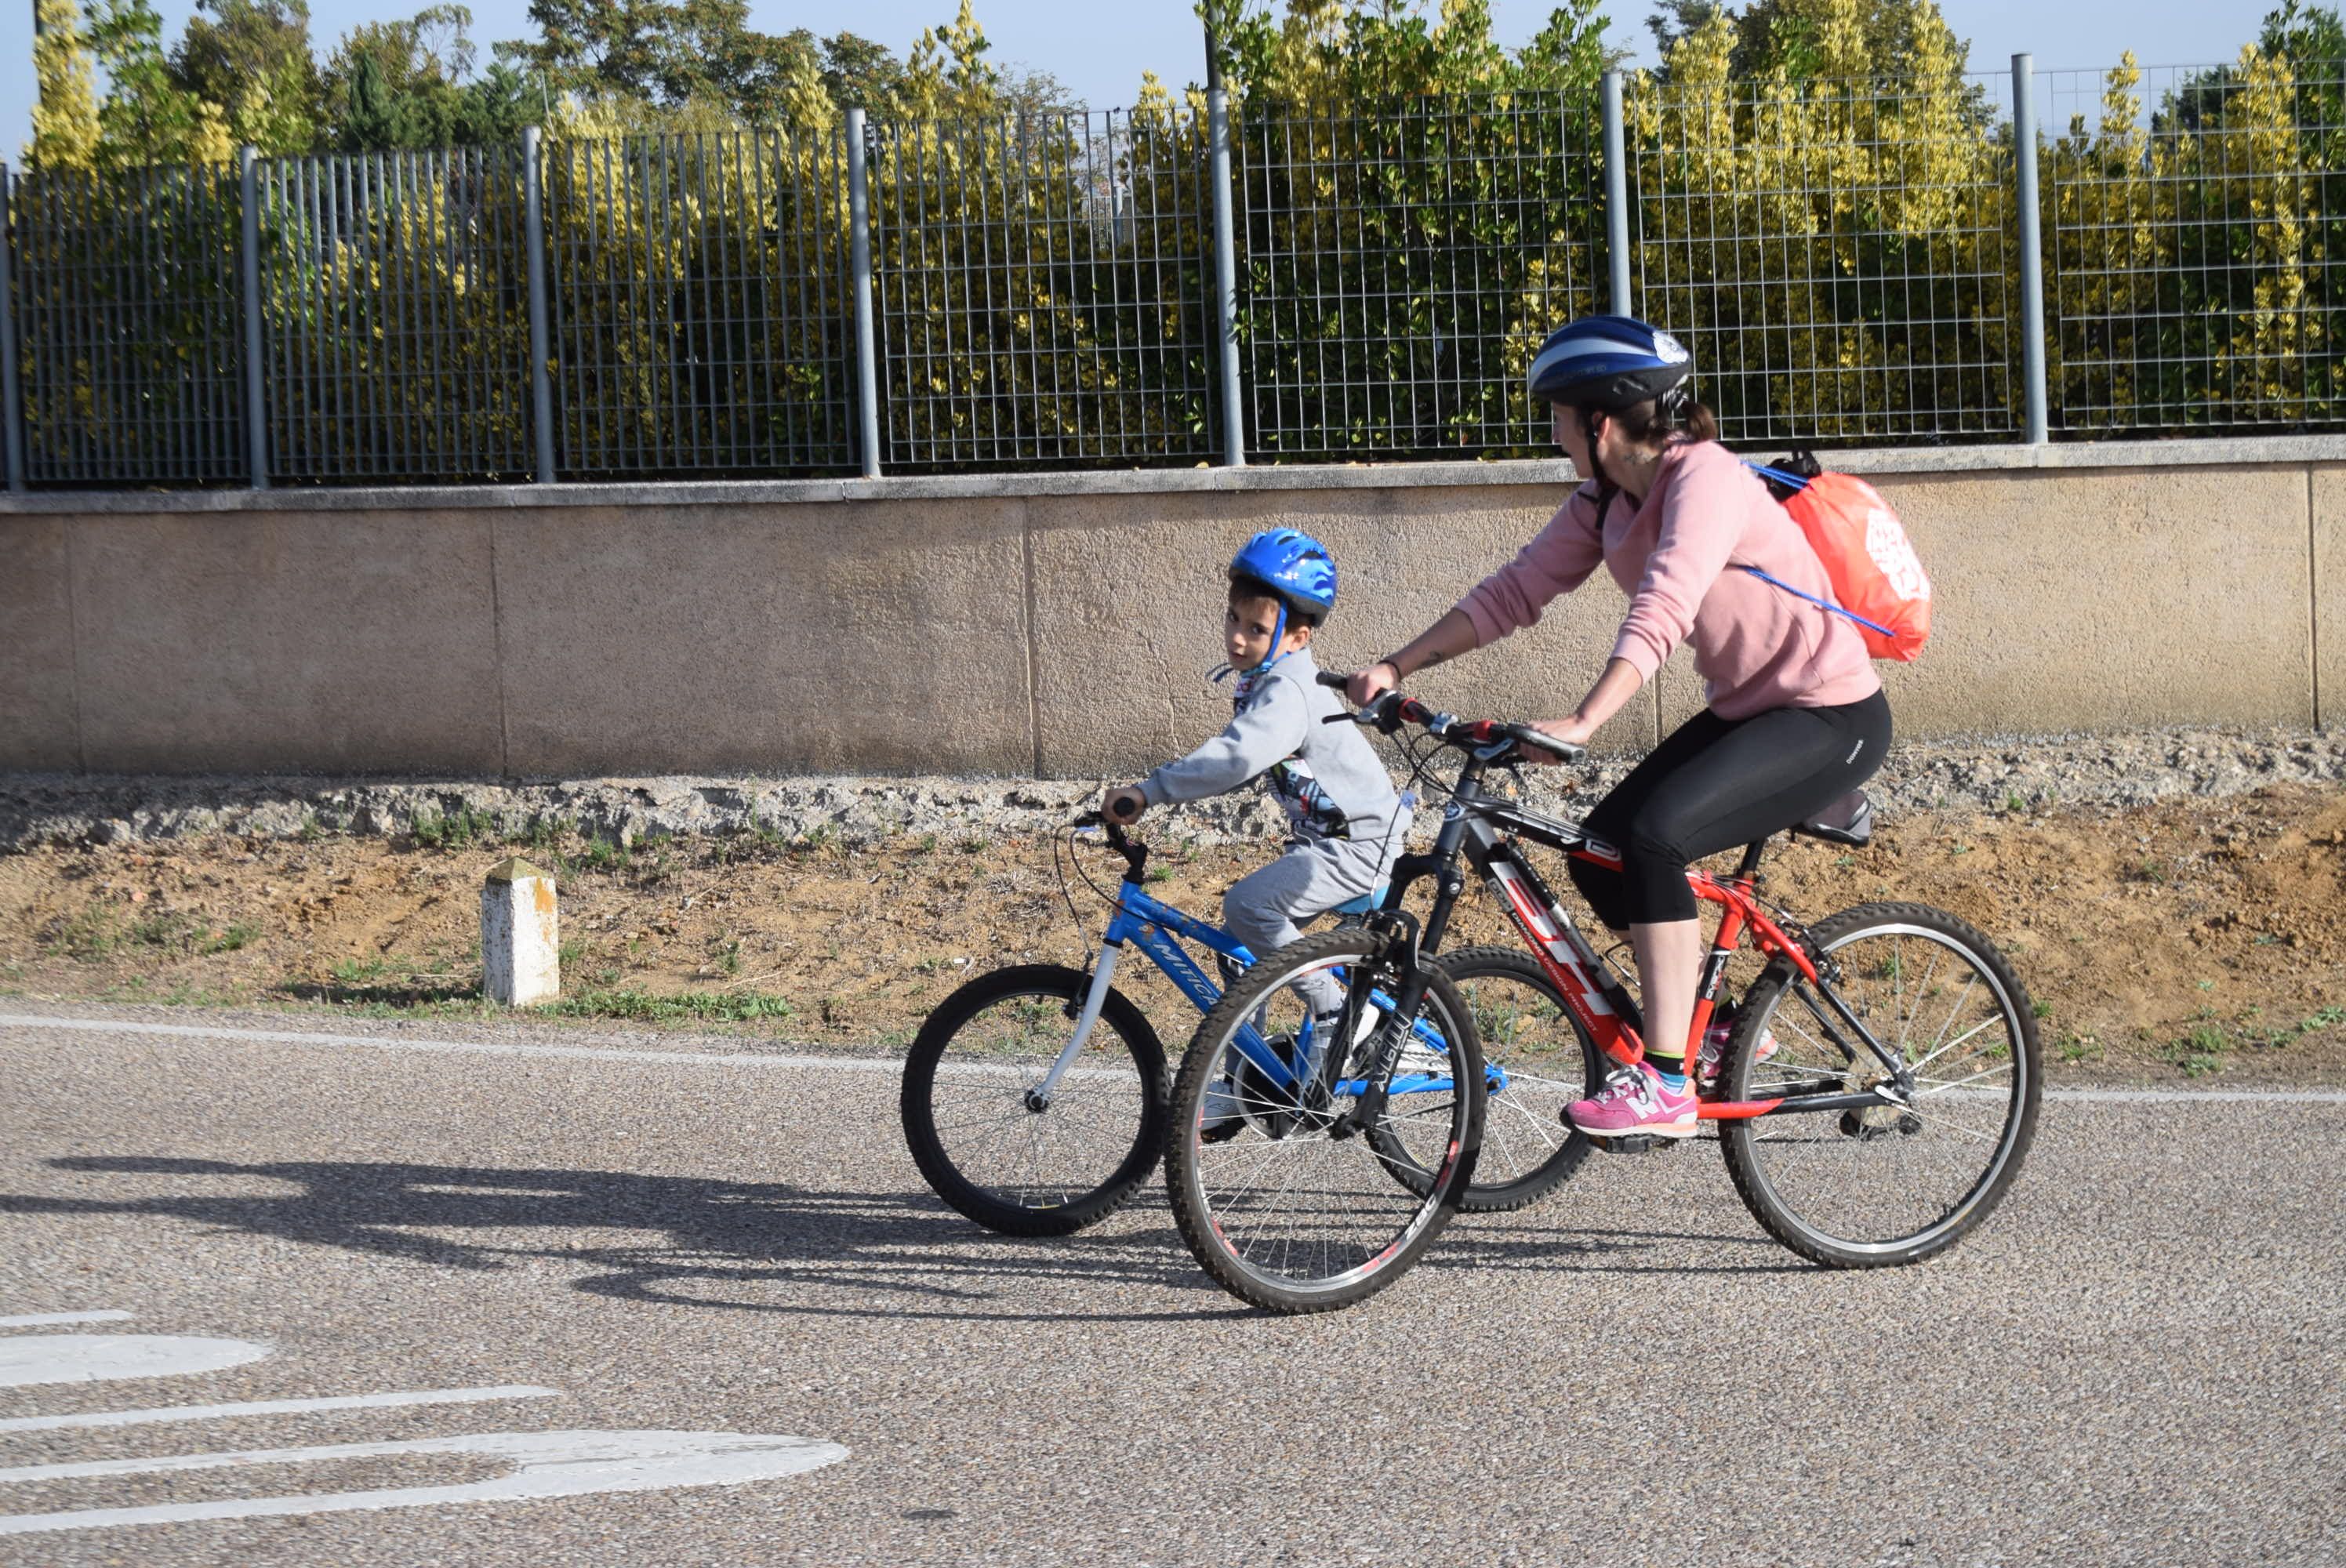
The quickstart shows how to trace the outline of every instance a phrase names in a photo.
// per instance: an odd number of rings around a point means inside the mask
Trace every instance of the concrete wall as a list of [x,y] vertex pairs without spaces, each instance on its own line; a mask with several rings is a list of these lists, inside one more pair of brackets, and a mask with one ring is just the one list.
[[[1222,562],[1255,529],[1289,524],[1325,538],[1341,565],[1345,602],[1322,640],[1324,664],[1362,663],[1405,640],[1540,527],[1571,481],[1562,463],[1223,471],[794,484],[36,496],[0,501],[0,768],[125,772],[312,771],[538,777],[670,772],[872,771],[1094,776],[1134,770],[1195,743],[1227,717],[1226,693],[1204,679],[1218,657]],[[2018,733],[2194,722],[2317,724],[2346,697],[2346,441],[2301,439],[1838,454],[1836,464],[1869,473],[1902,512],[1935,580],[1934,642],[1916,666],[1885,668],[1903,734]],[[1480,712],[1553,717],[1569,709],[1604,660],[1623,601],[1603,573],[1528,633],[1416,682],[1423,696]],[[1683,653],[1600,739],[1639,748],[1702,702]]]

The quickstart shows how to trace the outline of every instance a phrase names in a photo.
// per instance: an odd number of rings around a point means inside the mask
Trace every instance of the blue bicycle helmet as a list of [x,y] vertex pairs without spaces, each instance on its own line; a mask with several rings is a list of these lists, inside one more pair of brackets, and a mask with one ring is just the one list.
[[1315,538],[1292,528],[1277,528],[1257,534],[1233,556],[1228,570],[1231,581],[1256,583],[1290,607],[1308,616],[1315,624],[1333,609],[1337,594],[1337,574],[1331,554]]
[[1282,657],[1278,650],[1287,633],[1290,612],[1315,626],[1332,610],[1337,596],[1337,575],[1331,555],[1315,538],[1292,528],[1277,528],[1257,534],[1233,556],[1227,572],[1232,583],[1257,586],[1276,599],[1279,608],[1268,654],[1263,662],[1240,675],[1258,676]]
[[1533,359],[1527,375],[1527,389],[1535,402],[1556,402],[1617,412],[1645,402],[1665,397],[1692,375],[1690,354],[1675,336],[1626,315],[1602,315],[1581,319],[1549,334]]

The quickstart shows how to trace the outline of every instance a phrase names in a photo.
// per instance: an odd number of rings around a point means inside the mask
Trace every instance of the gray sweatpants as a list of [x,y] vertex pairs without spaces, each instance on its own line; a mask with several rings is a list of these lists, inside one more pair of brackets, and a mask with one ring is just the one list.
[[[1229,888],[1223,907],[1225,927],[1259,960],[1301,936],[1299,923],[1373,891],[1384,879],[1386,860],[1382,845],[1343,840],[1326,840],[1300,844]],[[1295,987],[1317,1013],[1333,1011],[1341,1005],[1342,992],[1331,978],[1321,973]]]

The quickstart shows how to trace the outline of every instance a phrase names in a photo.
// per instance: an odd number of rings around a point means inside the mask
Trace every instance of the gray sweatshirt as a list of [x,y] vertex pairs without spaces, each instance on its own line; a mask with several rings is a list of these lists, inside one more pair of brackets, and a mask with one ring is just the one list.
[[1347,840],[1382,851],[1400,809],[1400,800],[1372,747],[1357,726],[1322,724],[1324,718],[1344,711],[1337,691],[1316,684],[1317,668],[1307,649],[1290,654],[1256,677],[1240,677],[1233,697],[1234,719],[1223,732],[1188,755],[1157,769],[1138,786],[1151,806],[1198,799],[1230,791],[1264,776],[1289,816],[1293,841]]

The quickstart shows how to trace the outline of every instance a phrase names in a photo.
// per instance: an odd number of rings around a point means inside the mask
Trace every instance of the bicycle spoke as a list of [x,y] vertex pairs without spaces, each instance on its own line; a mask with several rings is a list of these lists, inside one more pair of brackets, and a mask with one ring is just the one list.
[[[1719,1134],[1749,1201],[1771,1233],[1821,1262],[1903,1261],[1947,1244],[1994,1201],[2010,1173],[2014,1119],[2035,1104],[2034,1034],[2009,983],[1977,951],[1981,939],[1951,917],[1903,904],[1858,910],[1812,929],[1837,967],[1831,994],[1911,1067],[1912,1102],[1723,1123]],[[1737,1098],[1763,1099],[1815,1090],[1852,1094],[1884,1078],[1866,1058],[1854,1062],[1816,1042],[1808,1022],[1826,1023],[1808,986],[1779,981],[1758,1001],[1779,1050],[1766,1064],[1736,1060]]]

